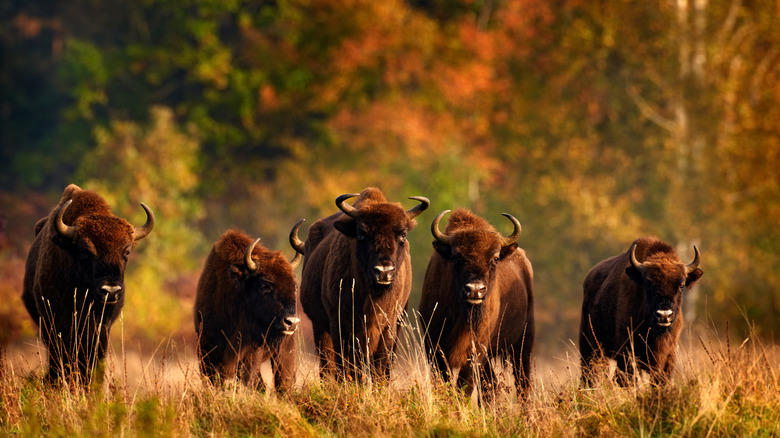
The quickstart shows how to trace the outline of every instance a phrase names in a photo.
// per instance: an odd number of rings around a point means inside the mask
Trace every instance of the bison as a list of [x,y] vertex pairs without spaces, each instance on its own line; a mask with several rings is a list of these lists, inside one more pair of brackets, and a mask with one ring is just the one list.
[[95,366],[105,357],[110,329],[123,307],[125,294],[124,275],[127,261],[135,242],[144,238],[153,230],[155,219],[152,210],[141,202],[148,218],[143,226],[135,227],[123,219],[112,214],[105,200],[95,192],[71,184],[64,191],[60,201],[50,214],[36,223],[35,236],[26,261],[22,297],[25,307],[34,321],[39,325],[41,337],[48,350],[49,361],[47,379],[52,382],[64,378],[77,377],[85,384],[91,381]]
[[[429,199],[422,197],[410,197],[420,203],[406,212],[398,203],[388,203],[380,189],[371,187],[358,194],[345,194],[336,198],[336,204],[341,212],[316,221],[310,228],[305,244],[305,256],[301,282],[300,297],[302,308],[312,322],[313,333],[320,360],[320,375],[359,380],[369,375],[362,373],[361,365],[370,366],[370,376],[380,379],[389,379],[390,369],[400,318],[407,307],[410,294],[412,273],[407,233],[416,226],[415,218],[429,206]],[[356,196],[354,206],[344,202]]]
[[[270,359],[276,390],[289,390],[294,382],[296,363],[296,343],[294,335],[300,320],[296,313],[296,283],[293,271],[302,256],[298,251],[292,261],[288,262],[279,251],[271,251],[258,244],[260,239],[253,240],[244,233],[236,230],[227,230],[214,244],[207,258],[198,284],[194,310],[195,329],[198,336],[201,373],[213,382],[237,376],[244,384],[261,389],[265,386],[260,374],[260,365]],[[290,241],[297,240],[297,232],[302,220],[291,230]]]
[[601,261],[590,270],[583,283],[583,300],[579,339],[582,370],[581,380],[583,385],[592,386],[592,369],[595,361],[601,358],[614,359],[617,363],[616,378],[621,385],[628,385],[627,372],[634,373],[635,369],[631,364],[634,360],[637,368],[649,372],[654,385],[668,381],[675,364],[677,344],[683,327],[683,319],[681,309],[683,292],[694,284],[702,275],[699,252],[694,245],[694,260],[685,266],[670,245],[653,237],[643,237],[634,241],[627,252]]
[[521,231],[521,224],[513,216],[503,213],[515,225],[512,234],[506,237],[502,236],[485,220],[466,209],[455,209],[443,234],[439,229],[439,221],[449,210],[440,213],[432,222],[431,231],[435,238],[433,245],[435,251],[431,257],[425,274],[419,311],[425,329],[424,340],[435,369],[440,377],[450,381],[450,371],[457,371],[457,384],[469,393],[473,390],[473,379],[479,367],[482,375],[481,388],[485,396],[491,397],[495,390],[496,376],[489,360],[499,357],[511,363],[518,395],[525,396],[530,390],[531,360],[535,333],[533,303],[533,270],[524,250],[518,247],[517,240]]

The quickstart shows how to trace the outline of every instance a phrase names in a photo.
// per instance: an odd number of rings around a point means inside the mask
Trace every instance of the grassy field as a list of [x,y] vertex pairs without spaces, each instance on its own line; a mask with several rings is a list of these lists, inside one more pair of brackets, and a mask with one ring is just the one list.
[[780,355],[777,347],[750,339],[731,340],[712,329],[689,329],[681,345],[678,365],[672,384],[657,389],[644,382],[629,388],[619,388],[606,375],[595,389],[578,389],[579,365],[574,348],[548,360],[537,356],[535,362],[534,391],[527,401],[518,401],[510,390],[488,405],[432,378],[418,341],[408,331],[389,384],[365,386],[319,382],[312,352],[302,350],[297,385],[291,393],[258,392],[233,383],[217,389],[201,381],[191,346],[179,345],[169,340],[147,355],[139,354],[123,342],[116,344],[106,365],[107,378],[103,385],[93,389],[53,388],[42,384],[44,350],[34,341],[10,347],[3,355],[0,379],[0,435],[7,436],[328,436],[775,436],[780,435]]

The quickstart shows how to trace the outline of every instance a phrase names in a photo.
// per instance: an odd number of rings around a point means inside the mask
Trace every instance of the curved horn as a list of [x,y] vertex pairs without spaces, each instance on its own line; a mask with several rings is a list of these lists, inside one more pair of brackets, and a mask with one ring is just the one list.
[[630,253],[630,261],[633,267],[639,271],[641,272],[644,268],[643,263],[640,263],[637,259],[635,254],[636,246],[637,246],[635,241],[631,247],[629,251]]
[[147,216],[147,220],[143,226],[134,228],[133,239],[135,241],[141,240],[147,236],[151,232],[154,227],[155,217],[151,209],[147,205],[142,202],[141,205],[145,211]]
[[686,265],[685,269],[686,275],[690,273],[695,270],[699,266],[700,262],[700,255],[698,250],[696,246],[694,244],[694,253],[695,251],[694,259],[692,262],[687,265]]
[[68,239],[72,240],[75,238],[76,226],[69,226],[65,224],[62,219],[65,211],[72,202],[72,199],[70,199],[58,210],[55,221],[56,229],[59,234]]
[[295,257],[289,262],[294,270],[297,267],[301,260],[304,253],[304,242],[298,238],[298,231],[301,225],[306,219],[301,219],[295,224],[290,233],[289,238],[290,243],[292,247],[296,252]]
[[513,223],[514,227],[513,233],[502,239],[502,247],[505,247],[517,242],[518,239],[521,232],[521,225],[517,219],[511,215],[507,213],[502,213],[502,215],[506,217]]
[[439,242],[447,245],[451,245],[452,237],[444,234],[439,230],[439,223],[441,218],[446,214],[450,212],[450,210],[445,210],[437,215],[434,219],[431,225],[431,232],[435,239]]
[[406,212],[409,219],[413,219],[415,218],[429,207],[430,203],[429,199],[425,197],[419,196],[413,196],[408,198],[411,199],[416,200],[421,203]]
[[344,202],[345,200],[360,195],[355,193],[350,194],[343,194],[337,197],[335,201],[336,204],[339,209],[350,217],[355,218],[357,210],[351,205]]
[[250,244],[245,253],[244,257],[244,261],[247,268],[250,272],[256,272],[258,268],[257,264],[253,261],[251,256],[255,247],[262,238],[258,238],[251,244]]

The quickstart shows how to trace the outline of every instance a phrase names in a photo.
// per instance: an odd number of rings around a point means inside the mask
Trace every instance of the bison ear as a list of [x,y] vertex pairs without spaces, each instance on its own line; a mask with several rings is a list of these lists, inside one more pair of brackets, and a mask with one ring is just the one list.
[[241,282],[244,278],[246,274],[244,269],[242,266],[236,265],[231,265],[229,269],[229,274],[230,278],[236,282]]
[[434,239],[433,243],[433,247],[436,252],[446,260],[452,260],[452,251],[451,246],[440,242]]
[[696,268],[687,275],[685,287],[688,288],[692,287],[701,277],[703,275],[703,271],[699,268]]
[[642,274],[643,273],[629,263],[630,264],[626,267],[625,271],[629,278],[636,282],[640,284],[642,284],[644,281]]
[[46,223],[48,219],[48,217],[43,217],[45,218],[42,218],[35,224],[34,229],[34,235],[37,236],[43,228]]
[[54,232],[50,240],[57,246],[65,250],[70,251],[76,249],[73,241],[60,235],[61,234]]
[[357,230],[356,221],[348,216],[345,216],[334,222],[334,226],[338,231],[347,236],[353,238],[357,237]]
[[500,259],[502,260],[516,251],[518,247],[518,245],[516,242],[509,245],[502,247],[500,253]]

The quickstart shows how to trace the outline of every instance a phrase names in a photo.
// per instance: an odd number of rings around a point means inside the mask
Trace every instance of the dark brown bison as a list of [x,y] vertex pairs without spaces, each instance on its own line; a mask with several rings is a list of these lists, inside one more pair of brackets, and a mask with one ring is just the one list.
[[509,214],[503,214],[515,225],[511,236],[503,237],[488,222],[465,209],[457,209],[452,214],[444,233],[439,232],[439,221],[449,210],[440,213],[434,220],[431,227],[435,252],[431,256],[425,275],[419,311],[426,330],[424,336],[426,347],[440,376],[450,381],[450,371],[458,370],[457,384],[471,392],[475,373],[479,367],[483,392],[488,398],[495,390],[496,376],[489,360],[498,357],[511,362],[518,394],[525,395],[530,389],[531,359],[535,334],[533,304],[533,273],[531,264],[524,251],[516,243],[521,230],[519,222]]
[[[294,382],[297,352],[294,334],[300,321],[296,313],[296,284],[293,271],[301,259],[298,252],[290,263],[277,251],[271,251],[258,244],[260,238],[253,240],[241,231],[229,230],[216,241],[207,258],[198,284],[194,312],[195,329],[199,340],[200,371],[213,382],[218,376],[222,381],[236,376],[245,384],[260,388],[265,387],[260,372],[260,365],[267,360],[271,361],[275,387],[279,390],[288,390]],[[290,237],[292,242],[302,221],[293,228]]]
[[[335,202],[341,212],[316,221],[310,228],[306,242],[300,296],[302,307],[312,323],[314,337],[320,358],[320,372],[324,376],[348,377],[361,380],[363,365],[370,365],[372,376],[384,379],[389,378],[391,361],[400,319],[407,306],[411,288],[411,266],[407,233],[416,226],[415,218],[429,206],[429,200],[423,197],[411,197],[421,203],[406,212],[398,203],[388,203],[379,189],[371,187],[358,194],[346,194],[338,197]],[[345,203],[348,198],[358,196],[353,206]]]
[[698,250],[694,245],[695,259],[688,265],[683,264],[673,248],[668,244],[655,238],[644,237],[634,241],[627,252],[604,260],[594,266],[586,276],[583,286],[583,301],[579,343],[582,367],[582,383],[589,387],[592,383],[592,367],[595,361],[603,357],[617,360],[616,378],[623,385],[628,384],[628,373],[634,373],[633,360],[639,370],[649,371],[653,383],[661,383],[668,380],[675,364],[677,343],[683,327],[681,307],[684,290],[691,287],[703,274],[699,267],[700,259]]
[[35,237],[26,260],[22,299],[33,320],[39,324],[41,337],[48,349],[49,363],[47,378],[51,381],[64,377],[78,376],[84,384],[90,381],[95,367],[105,356],[110,328],[122,309],[125,295],[124,274],[128,257],[136,241],[143,239],[152,231],[155,222],[153,213],[145,204],[141,204],[147,215],[146,223],[140,227],[134,227],[125,220],[112,214],[105,200],[95,192],[81,189],[72,183],[65,190],[59,203],[48,216],[39,220],[35,227]]

